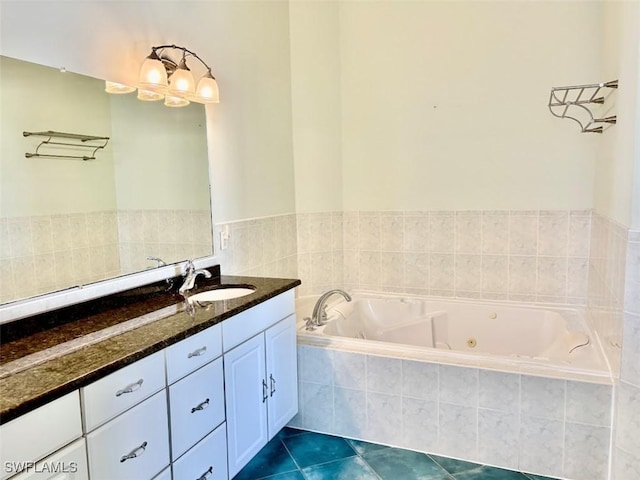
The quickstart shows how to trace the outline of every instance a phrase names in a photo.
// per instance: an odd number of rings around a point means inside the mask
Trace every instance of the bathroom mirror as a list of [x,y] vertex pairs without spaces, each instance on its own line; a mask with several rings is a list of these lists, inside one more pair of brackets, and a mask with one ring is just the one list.
[[158,267],[160,259],[168,264],[213,255],[212,230],[205,111],[203,105],[193,103],[183,108],[168,108],[161,102],[137,101],[136,94],[114,95],[105,93],[103,80],[0,56],[0,300],[2,304]]

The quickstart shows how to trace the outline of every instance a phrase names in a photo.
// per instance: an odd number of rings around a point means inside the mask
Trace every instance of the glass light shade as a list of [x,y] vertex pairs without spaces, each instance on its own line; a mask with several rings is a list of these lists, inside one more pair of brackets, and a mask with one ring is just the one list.
[[166,91],[168,83],[167,80],[167,73],[163,64],[160,60],[151,58],[146,58],[141,68],[139,76],[139,86],[148,91],[153,91],[162,92]]
[[171,95],[166,95],[164,105],[170,107],[181,107],[189,105],[190,102],[186,98],[173,96]]
[[195,95],[192,100],[202,103],[219,103],[219,89],[216,80],[207,74],[200,79],[197,86]]
[[171,96],[192,96],[195,92],[195,82],[193,76],[189,70],[182,68],[178,68],[173,73],[170,78],[168,91]]
[[137,97],[139,100],[146,101],[156,101],[160,100],[164,98],[164,95],[161,93],[148,90],[140,89],[139,87]]
[[113,94],[125,94],[130,93],[136,90],[137,88],[126,85],[115,82],[105,81],[105,92]]

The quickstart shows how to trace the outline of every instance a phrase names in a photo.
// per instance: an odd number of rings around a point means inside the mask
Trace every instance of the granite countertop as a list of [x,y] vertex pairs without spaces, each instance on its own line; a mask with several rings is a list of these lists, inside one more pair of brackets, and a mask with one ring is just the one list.
[[[192,294],[219,285],[250,285],[256,287],[255,292],[240,298],[209,303],[206,308],[186,309],[184,298],[176,291],[179,280],[169,292],[164,281],[64,308],[0,326],[0,423],[5,423],[15,418],[132,363],[299,285],[301,280],[257,277],[221,276],[218,266],[211,268],[212,279],[198,278]],[[59,356],[54,352],[62,348],[67,352]]]

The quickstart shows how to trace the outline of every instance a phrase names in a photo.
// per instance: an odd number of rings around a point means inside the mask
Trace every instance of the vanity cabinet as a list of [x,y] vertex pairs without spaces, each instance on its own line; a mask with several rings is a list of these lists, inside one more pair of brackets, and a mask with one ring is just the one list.
[[[3,469],[1,480],[121,480],[229,480],[297,413],[296,337],[293,290],[289,290],[117,371],[1,426],[2,461],[29,461],[32,468],[19,474]],[[68,468],[53,475],[40,475],[33,466],[38,462],[53,465],[57,462]]]
[[231,477],[238,473],[253,457],[297,412],[297,365],[295,316],[291,315],[262,332],[225,353],[225,392],[227,408],[228,452],[229,473]]

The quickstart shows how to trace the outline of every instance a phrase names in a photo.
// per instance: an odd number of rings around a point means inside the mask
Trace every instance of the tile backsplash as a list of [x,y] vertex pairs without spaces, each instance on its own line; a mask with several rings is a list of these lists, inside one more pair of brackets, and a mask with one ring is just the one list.
[[561,303],[585,305],[587,298],[587,281],[591,223],[591,211],[460,211],[400,212],[378,211],[309,213],[297,215],[299,274],[303,281],[302,294],[318,293],[331,286],[454,297]]
[[[298,278],[296,219],[296,214],[281,215],[215,224],[214,229],[214,241],[217,258],[221,266],[222,275],[272,276],[290,278]],[[227,248],[221,249],[221,233],[226,230],[229,234]]]
[[0,218],[0,304],[23,298],[102,280],[124,274],[155,267],[155,262],[147,260],[147,256],[156,256],[169,263],[211,254],[211,219],[209,211],[152,210],[115,210],[109,211],[42,216]]

